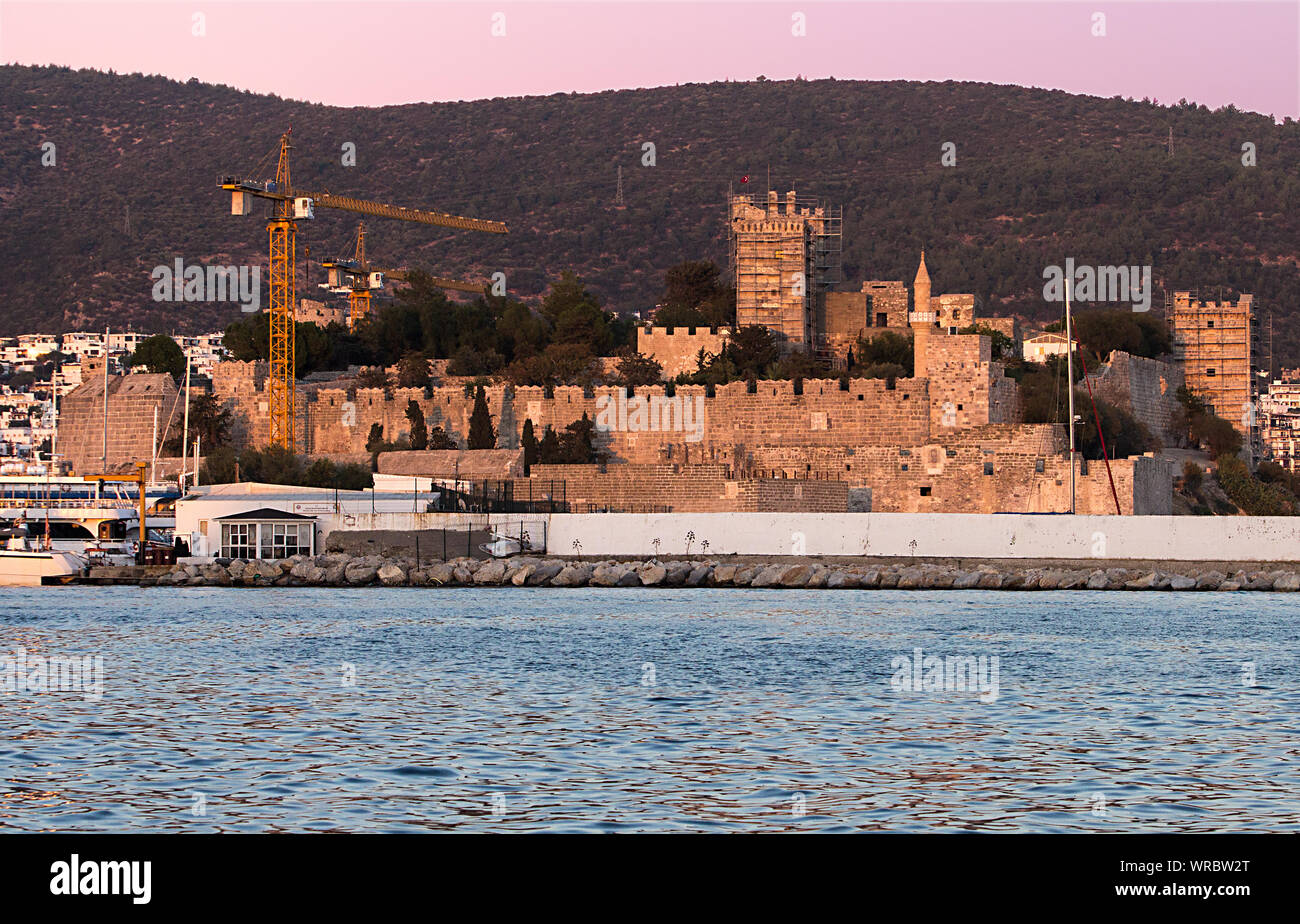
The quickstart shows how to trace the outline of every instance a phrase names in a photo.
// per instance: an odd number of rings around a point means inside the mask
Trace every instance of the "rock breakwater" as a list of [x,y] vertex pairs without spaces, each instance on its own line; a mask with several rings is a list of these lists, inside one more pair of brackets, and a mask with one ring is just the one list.
[[208,564],[177,564],[165,573],[142,577],[140,586],[231,586],[235,587],[372,586],[451,587],[506,586],[593,587],[743,587],[762,588],[1018,590],[1245,591],[1295,592],[1300,589],[1300,570],[1226,571],[1192,565],[1172,565],[1167,569],[1059,567],[1020,567],[1013,563],[967,569],[939,564],[872,563],[777,561],[738,564],[710,559],[686,560],[581,560],[528,556],[491,560],[464,558],[433,562],[336,553],[271,561],[218,560]]

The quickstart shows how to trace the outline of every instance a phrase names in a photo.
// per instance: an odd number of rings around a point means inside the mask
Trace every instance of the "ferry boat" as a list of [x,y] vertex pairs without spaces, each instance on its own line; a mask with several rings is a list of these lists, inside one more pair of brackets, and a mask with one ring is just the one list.
[[[28,475],[0,475],[0,529],[24,527],[52,551],[68,552],[88,558],[90,564],[130,565],[135,562],[139,535],[139,485],[127,482],[88,481],[76,476]],[[152,483],[146,485],[146,533],[150,546],[169,549],[172,545],[175,523],[174,504],[180,493],[174,484]]]
[[25,525],[0,530],[0,586],[38,586],[44,583],[54,583],[77,576],[87,566],[87,557],[69,551],[57,550],[33,542]]

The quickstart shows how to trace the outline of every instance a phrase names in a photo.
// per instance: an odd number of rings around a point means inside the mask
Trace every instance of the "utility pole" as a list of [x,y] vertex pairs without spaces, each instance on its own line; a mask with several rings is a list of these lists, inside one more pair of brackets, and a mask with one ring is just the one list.
[[151,459],[150,480],[155,483],[157,479],[157,471],[156,467],[157,459],[158,425],[158,408],[155,404],[153,416],[153,432],[151,442]]
[[188,438],[188,430],[190,399],[190,353],[187,348],[186,353],[185,400],[182,442],[182,469],[180,479],[180,490],[183,495],[188,472],[188,453],[189,449]]
[[107,472],[108,415],[109,382],[108,378],[109,356],[109,329],[106,325],[103,354],[104,362],[103,389],[103,401],[104,405],[101,471]]
[[56,367],[52,374],[51,380],[52,388],[52,405],[53,411],[54,427],[51,439],[51,448],[50,457],[52,463],[57,464],[57,444],[58,422],[58,377],[59,369]]
[[1067,277],[1065,291],[1065,309],[1067,349],[1067,379],[1069,426],[1070,491],[1070,514],[1076,514],[1075,441],[1075,423],[1072,354],[1073,356],[1073,341],[1070,305],[1071,281]]

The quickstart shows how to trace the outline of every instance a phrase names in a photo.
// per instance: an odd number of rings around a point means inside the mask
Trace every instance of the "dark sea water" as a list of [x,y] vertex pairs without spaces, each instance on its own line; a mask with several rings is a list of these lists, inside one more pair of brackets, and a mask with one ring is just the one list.
[[[0,692],[0,829],[30,831],[1134,831],[1300,831],[1300,595],[1067,592],[588,589],[266,589],[0,588],[0,655],[102,655],[105,693],[95,702],[76,692]],[[892,658],[925,655],[998,657],[997,698],[969,690],[894,690]]]

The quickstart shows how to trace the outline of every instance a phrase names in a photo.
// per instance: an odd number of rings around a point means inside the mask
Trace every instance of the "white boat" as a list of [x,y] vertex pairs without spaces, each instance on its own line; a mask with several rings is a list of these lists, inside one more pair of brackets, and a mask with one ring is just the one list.
[[25,527],[21,526],[0,531],[0,586],[37,586],[47,582],[54,582],[75,576],[80,573],[87,563],[85,558],[72,552],[49,549],[34,548]]
[[496,558],[510,557],[533,549],[529,531],[521,526],[512,536],[509,526],[500,526],[493,529],[491,533],[492,542],[488,543],[483,543],[478,546],[480,550]]
[[[47,537],[50,549],[93,557],[95,563],[121,565],[134,563],[139,530],[138,485],[110,481],[88,482],[73,476],[0,476],[0,528],[24,526],[44,544]],[[178,493],[173,485],[151,484],[146,487],[146,526],[151,546],[170,546],[174,531],[174,503]]]

